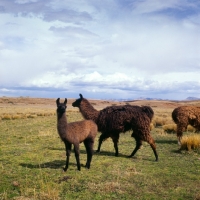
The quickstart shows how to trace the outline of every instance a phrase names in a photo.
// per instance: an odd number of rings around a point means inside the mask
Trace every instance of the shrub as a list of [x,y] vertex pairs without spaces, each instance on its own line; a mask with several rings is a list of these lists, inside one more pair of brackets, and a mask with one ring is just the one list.
[[170,133],[176,133],[176,124],[165,124],[167,125],[163,125],[162,127],[165,132]]
[[153,130],[155,128],[153,123],[150,123],[150,130]]
[[37,113],[37,116],[45,116],[45,113],[44,113],[40,112],[42,113]]
[[187,136],[183,136],[181,140],[181,150],[186,150],[190,151],[192,149],[200,149],[200,135],[195,134],[193,135]]
[[153,118],[153,121],[152,121],[155,127],[162,126],[165,124],[165,119],[161,117],[157,117]]
[[21,117],[22,119],[26,119],[27,117],[27,115],[26,114],[22,114]]
[[11,120],[12,118],[13,117],[9,114],[6,114],[2,116],[2,120]]
[[196,130],[193,126],[189,125],[187,127],[187,131],[190,132],[195,132]]
[[12,119],[16,120],[14,119],[21,119],[23,117],[21,115],[15,114],[17,115],[13,115],[12,118]]
[[26,118],[36,118],[38,116],[34,114],[30,114],[26,116],[28,117]]

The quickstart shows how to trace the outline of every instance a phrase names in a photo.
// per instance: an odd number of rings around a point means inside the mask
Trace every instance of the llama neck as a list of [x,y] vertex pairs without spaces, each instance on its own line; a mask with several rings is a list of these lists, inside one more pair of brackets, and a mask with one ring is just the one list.
[[60,114],[61,113],[57,113],[57,129],[60,136],[62,140],[65,138],[67,130],[67,120],[66,113]]
[[84,118],[89,120],[93,120],[95,122],[97,121],[99,113],[99,111],[98,111],[85,99],[83,99],[79,108],[80,111]]

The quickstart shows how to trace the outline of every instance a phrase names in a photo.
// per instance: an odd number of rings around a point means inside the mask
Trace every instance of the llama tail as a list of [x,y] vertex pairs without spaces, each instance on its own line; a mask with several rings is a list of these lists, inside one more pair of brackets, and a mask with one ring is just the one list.
[[179,120],[178,121],[177,109],[174,109],[173,113],[172,111],[172,117],[173,121],[177,124]]

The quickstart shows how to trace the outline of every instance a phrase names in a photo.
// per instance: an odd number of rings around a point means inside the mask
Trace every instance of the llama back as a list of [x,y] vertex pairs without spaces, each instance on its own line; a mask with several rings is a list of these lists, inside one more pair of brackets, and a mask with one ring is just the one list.
[[152,120],[154,115],[154,111],[153,110],[150,106],[140,106],[142,107],[138,106],[134,105],[135,106],[130,105],[126,105],[127,108],[132,109],[133,109],[134,114],[136,112],[140,112],[141,111],[147,115],[147,116],[150,120],[151,123]]
[[124,106],[114,106],[110,107],[107,107],[102,110],[101,111],[98,118],[97,122],[99,130],[99,131],[108,132],[110,131],[115,132],[125,132],[126,128],[123,126],[130,124],[130,122],[131,112]]
[[100,131],[125,132],[129,130],[135,126],[140,127],[141,129],[145,129],[142,127],[146,126],[149,127],[150,121],[150,120],[145,113],[141,112],[141,107],[137,106],[129,106],[125,105],[127,106],[120,106],[108,107],[102,110],[100,113],[97,123]]
[[200,119],[200,107],[190,106],[182,106],[175,108],[172,113],[172,118],[173,120],[176,124],[182,121],[192,120],[196,119]]
[[153,109],[149,106],[142,106],[141,108],[144,113],[145,111],[145,113],[149,118],[151,122],[154,115],[154,113]]
[[189,110],[190,110],[188,106],[182,106],[175,108],[172,113],[172,117],[173,121],[177,124],[185,118],[185,120],[188,119]]
[[[71,132],[72,133],[76,133],[76,135],[75,134],[71,134],[67,136],[71,138],[67,139],[73,143],[75,143],[72,141],[76,140],[76,138],[79,138],[79,141],[76,141],[80,143],[84,141],[86,137],[87,138],[95,138],[95,137],[97,134],[97,125],[91,120],[82,120],[84,121],[79,121],[68,123],[67,131]],[[80,136],[78,137],[77,136],[78,134]]]

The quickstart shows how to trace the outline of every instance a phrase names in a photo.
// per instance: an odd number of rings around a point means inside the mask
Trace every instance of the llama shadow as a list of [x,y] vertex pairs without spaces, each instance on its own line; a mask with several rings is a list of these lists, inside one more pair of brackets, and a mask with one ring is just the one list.
[[[56,148],[48,147],[49,150],[53,150],[54,152],[54,150],[58,151],[62,151],[64,154],[66,151],[64,147],[62,148]],[[86,150],[80,150],[80,154],[86,154]],[[71,151],[71,155],[75,154],[74,153],[74,148],[72,148]]]
[[[97,156],[95,155],[102,156],[107,156],[116,157],[115,154],[115,152],[108,151],[104,151],[96,152],[95,148],[93,151],[93,156]],[[119,153],[117,157],[126,157],[128,156],[120,153]],[[87,154],[85,150],[80,150],[80,154]],[[72,152],[73,154],[73,149]]]
[[[115,154],[114,152],[104,151],[96,152],[95,148],[93,152],[93,156],[97,155],[102,156],[114,156],[115,158]],[[65,152],[65,148],[54,148],[50,147],[47,149],[52,150],[59,150]],[[86,154],[86,150],[83,149],[83,151],[81,148],[80,153],[81,154]],[[117,157],[126,157],[129,155],[124,155],[120,153],[119,154]],[[74,150],[72,147],[71,153],[72,157],[74,153]]]
[[[54,160],[54,161],[38,164],[22,163],[20,163],[20,166],[27,168],[34,169],[48,168],[53,169],[59,169],[63,167],[64,165],[65,167],[65,160]],[[76,163],[69,163],[70,166],[76,166]],[[82,167],[85,165],[81,164]]]
[[103,156],[119,157],[126,157],[129,155],[126,155],[119,153],[118,156],[115,156],[115,153],[114,152],[104,151],[96,152],[96,150],[94,150],[94,154],[92,155],[96,156],[94,155]]
[[182,154],[182,150],[179,148],[180,149],[173,150],[170,152],[178,154]]
[[177,144],[178,143],[177,140],[156,140],[155,143],[162,144]]
[[22,163],[20,165],[23,167],[29,168],[31,169],[36,168],[40,169],[38,168],[47,168],[56,169],[61,167],[65,165],[65,161],[63,160],[64,161],[59,160],[54,160],[54,161],[38,164]]
[[[63,167],[64,165],[65,167],[66,161],[64,157],[63,160],[56,160],[49,162],[39,164],[35,164],[34,166],[34,164],[26,163],[20,163],[20,166],[32,169],[35,168],[45,168],[58,169]],[[51,150],[62,150],[65,154],[65,149],[59,148],[51,148]],[[86,151],[84,150],[80,150],[80,155],[86,154]],[[69,161],[69,165],[73,166],[77,166],[77,164],[75,163],[70,163]],[[72,156],[76,156],[74,155],[74,151],[72,148],[71,155]],[[86,165],[82,164],[81,163],[81,167],[83,167]]]
[[127,154],[123,154],[119,152],[118,156],[115,156],[115,152],[105,151],[96,152],[96,149],[94,152],[94,157],[95,155],[102,156],[107,156],[119,158],[119,157],[129,159],[137,159],[137,155],[133,156],[134,157],[129,157],[130,154],[131,156],[132,151],[131,151]]

